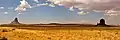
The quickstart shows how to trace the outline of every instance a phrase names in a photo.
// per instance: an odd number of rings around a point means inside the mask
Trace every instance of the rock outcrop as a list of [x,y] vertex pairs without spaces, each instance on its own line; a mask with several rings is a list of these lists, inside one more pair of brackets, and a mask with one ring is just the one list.
[[18,18],[17,17],[9,24],[20,24]]
[[97,25],[101,25],[105,26],[106,24],[105,25],[105,20],[103,19],[102,18],[98,24],[97,22]]

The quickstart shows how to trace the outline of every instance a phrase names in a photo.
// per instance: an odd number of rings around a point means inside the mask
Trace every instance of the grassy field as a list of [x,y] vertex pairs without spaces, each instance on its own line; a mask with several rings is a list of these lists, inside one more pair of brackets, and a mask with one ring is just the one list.
[[[47,28],[43,27],[39,28],[33,27],[35,28],[31,27],[33,28],[27,27],[18,27],[20,28],[16,27],[18,28],[5,27],[1,27],[0,29],[3,30],[11,30],[11,31],[5,32],[0,32],[0,35],[5,37],[9,40],[120,40],[120,27],[78,27],[78,28],[76,27],[64,28],[65,27],[61,28],[57,27],[51,28]],[[17,30],[12,30],[10,29],[15,29]]]

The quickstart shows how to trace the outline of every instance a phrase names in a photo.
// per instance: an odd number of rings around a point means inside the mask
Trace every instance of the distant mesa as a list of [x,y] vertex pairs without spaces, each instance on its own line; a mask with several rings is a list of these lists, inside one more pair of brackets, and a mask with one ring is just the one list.
[[97,25],[101,25],[106,26],[104,18],[103,20],[102,18],[98,24],[97,22]]
[[19,22],[19,21],[17,17],[9,24],[22,24],[20,23]]
[[61,24],[59,23],[49,23],[55,25],[57,24]]

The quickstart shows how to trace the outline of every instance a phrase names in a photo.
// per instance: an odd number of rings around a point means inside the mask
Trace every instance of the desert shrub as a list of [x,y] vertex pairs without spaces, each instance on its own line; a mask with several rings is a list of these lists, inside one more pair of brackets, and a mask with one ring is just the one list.
[[8,39],[4,37],[0,37],[0,40],[6,40]]

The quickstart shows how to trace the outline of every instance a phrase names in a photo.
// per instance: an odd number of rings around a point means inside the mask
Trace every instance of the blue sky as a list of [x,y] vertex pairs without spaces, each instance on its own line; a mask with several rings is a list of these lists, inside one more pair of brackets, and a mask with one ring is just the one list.
[[[46,23],[53,22],[68,23],[83,23],[94,24],[98,22],[101,17],[104,17],[104,13],[89,11],[90,13],[85,15],[81,15],[77,14],[77,10],[73,11],[67,10],[69,9],[62,6],[57,6],[53,8],[54,7],[44,6],[38,6],[40,7],[36,7],[32,8],[26,10],[28,11],[23,12],[18,16],[20,21],[20,22],[25,23],[31,23],[29,24],[34,23]],[[20,3],[20,0],[0,0],[0,24],[8,23],[12,21],[14,17],[19,13],[14,10]],[[27,0],[27,1],[30,5],[34,4],[38,4],[32,0]],[[44,1],[46,0],[40,0],[39,4],[40,3]],[[5,14],[6,11],[7,14]],[[5,8],[2,8],[3,7]]]

